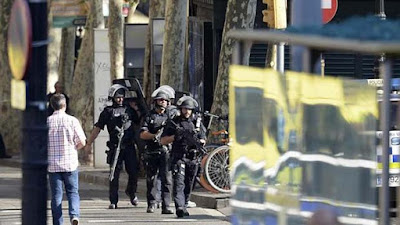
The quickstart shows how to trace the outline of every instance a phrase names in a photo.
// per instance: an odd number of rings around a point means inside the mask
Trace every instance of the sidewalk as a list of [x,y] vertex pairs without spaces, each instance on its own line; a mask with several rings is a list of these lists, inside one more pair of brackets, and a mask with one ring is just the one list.
[[[197,204],[198,207],[216,209],[220,211],[226,215],[230,215],[229,198],[229,194],[218,194],[212,193],[207,191],[198,184],[192,194],[191,199],[193,201]],[[79,178],[80,182],[90,183],[99,185],[108,186],[109,169],[105,168],[96,168],[88,166],[80,166],[79,169],[80,169]],[[0,159],[0,166],[16,167],[20,168],[22,159],[17,156],[13,156],[13,158],[7,159]],[[144,177],[139,177],[138,181],[138,185],[137,189],[138,195],[145,196],[146,194],[146,181]],[[120,190],[123,191],[127,184],[127,175],[125,172],[121,172],[120,179]]]

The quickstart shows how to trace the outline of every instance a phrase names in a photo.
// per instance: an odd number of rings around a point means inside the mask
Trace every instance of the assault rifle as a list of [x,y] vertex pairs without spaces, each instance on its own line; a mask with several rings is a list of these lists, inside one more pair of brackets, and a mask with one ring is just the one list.
[[[186,148],[191,148],[189,147],[195,146],[195,149],[185,149],[187,153],[193,152],[193,150],[197,150],[196,151],[201,154],[197,154],[195,155],[203,156],[207,152],[197,135],[198,132],[196,130],[190,131],[184,131],[186,130],[180,127],[172,120],[169,121],[174,125],[176,129],[176,133],[175,137],[178,136],[183,139],[186,146]],[[196,158],[191,158],[194,159]]]
[[109,174],[109,179],[111,182],[114,178],[115,169],[117,164],[120,152],[120,148],[122,139],[124,135],[124,131],[131,126],[130,122],[128,119],[128,115],[125,113],[123,116],[122,121],[122,125],[120,129],[117,125],[115,128],[118,132],[117,139],[118,137],[118,143],[114,156],[113,162],[111,167],[110,176]]
[[[186,147],[185,151],[187,156],[185,157],[187,158],[193,162],[194,162],[194,177],[191,179],[190,184],[190,192],[188,193],[191,193],[193,188],[194,188],[194,183],[196,179],[197,174],[199,170],[203,156],[207,154],[207,150],[204,147],[203,143],[200,142],[200,140],[197,135],[198,131],[195,129],[191,131],[186,131],[182,128],[177,125],[174,121],[170,120],[172,124],[176,127],[177,133],[176,138],[178,134],[182,136],[181,137],[184,141]],[[191,148],[193,145],[195,149]]]

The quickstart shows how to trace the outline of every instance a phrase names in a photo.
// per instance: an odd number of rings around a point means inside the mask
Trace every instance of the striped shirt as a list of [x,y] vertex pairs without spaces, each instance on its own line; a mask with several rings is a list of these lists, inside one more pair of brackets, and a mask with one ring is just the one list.
[[86,139],[84,132],[77,118],[69,115],[62,111],[58,110],[51,115],[47,118],[48,132],[48,172],[68,172],[75,171],[78,166],[78,153],[76,147],[80,144],[84,144]]

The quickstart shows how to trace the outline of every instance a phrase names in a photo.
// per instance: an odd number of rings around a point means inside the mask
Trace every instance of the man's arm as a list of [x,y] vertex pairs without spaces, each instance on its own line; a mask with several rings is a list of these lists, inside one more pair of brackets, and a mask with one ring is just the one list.
[[91,133],[91,134],[85,145],[83,147],[84,151],[84,155],[83,159],[86,161],[92,161],[92,159],[91,157],[93,153],[92,152],[92,146],[91,146],[94,141],[97,137],[101,130],[99,127],[95,126]]
[[145,117],[140,133],[140,138],[144,140],[150,140],[155,138],[156,134],[154,134],[149,131],[149,127],[150,121],[151,120],[150,115],[149,115]]
[[91,146],[92,144],[99,134],[101,130],[99,127],[95,126],[93,129],[89,138],[87,141],[85,148],[86,151],[89,152],[91,151]]
[[140,138],[146,140],[150,140],[155,138],[156,134],[153,134],[146,130],[142,131],[140,134]]
[[172,136],[165,136],[161,137],[161,141],[159,142],[163,145],[166,145],[173,142],[174,140],[175,135],[170,135]]

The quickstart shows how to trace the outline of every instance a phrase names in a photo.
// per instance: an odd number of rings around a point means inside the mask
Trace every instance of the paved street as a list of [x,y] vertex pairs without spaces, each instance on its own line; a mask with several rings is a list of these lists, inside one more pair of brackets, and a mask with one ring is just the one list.
[[[81,207],[81,215],[80,224],[99,224],[103,225],[122,224],[126,225],[135,224],[189,224],[193,225],[202,224],[217,224],[221,225],[226,224],[230,224],[228,217],[216,210],[197,207],[188,209],[190,216],[179,220],[175,215],[162,215],[159,209],[155,214],[146,214],[146,205],[144,193],[139,192],[139,198],[140,202],[138,207],[134,207],[130,204],[126,195],[120,191],[120,196],[119,209],[115,210],[111,210],[107,209],[108,205],[108,190],[106,186],[85,183],[81,182],[80,185]],[[21,224],[21,180],[22,174],[20,168],[0,166],[0,225],[4,225]],[[65,223],[63,224],[68,224],[67,202],[64,202],[63,204]],[[48,202],[48,224],[51,224],[50,202]]]

